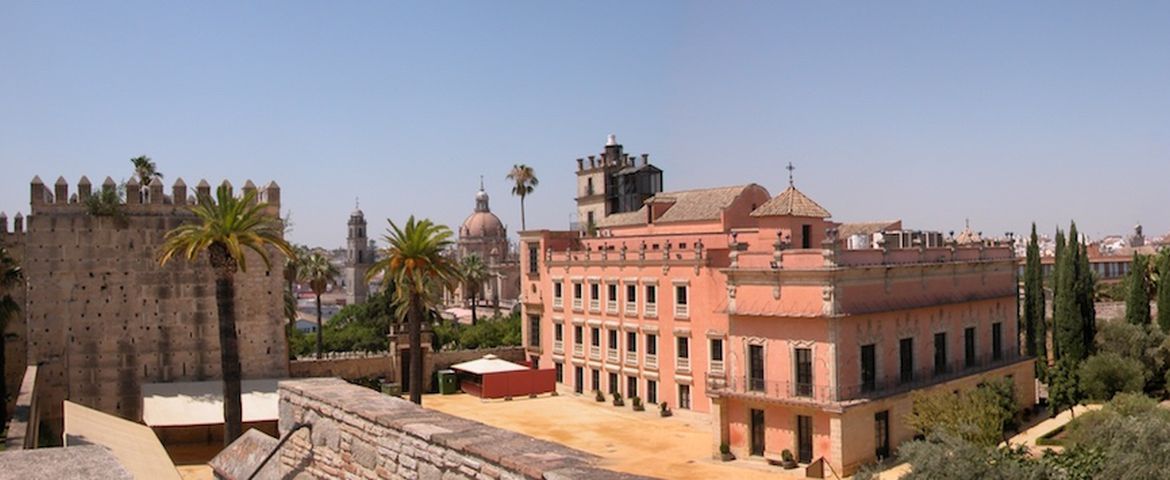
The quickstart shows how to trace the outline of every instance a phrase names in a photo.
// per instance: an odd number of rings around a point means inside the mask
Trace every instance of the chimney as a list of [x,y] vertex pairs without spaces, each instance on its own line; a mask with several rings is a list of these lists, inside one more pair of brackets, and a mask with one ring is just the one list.
[[592,169],[596,167],[596,157],[592,155],[588,156],[589,161],[589,165],[590,169]]
[[576,159],[578,167],[578,171],[580,171],[584,170],[584,158],[580,158]]
[[645,166],[649,165],[649,154],[647,153],[643,153],[642,156],[642,165]]

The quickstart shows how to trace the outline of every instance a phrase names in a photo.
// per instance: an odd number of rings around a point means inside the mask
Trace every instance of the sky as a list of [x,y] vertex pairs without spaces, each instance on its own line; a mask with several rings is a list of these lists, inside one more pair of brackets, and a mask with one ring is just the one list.
[[602,151],[607,133],[663,169],[667,191],[758,182],[775,195],[787,185],[786,163],[794,163],[796,186],[831,211],[838,222],[901,219],[909,229],[960,230],[966,220],[983,233],[1024,232],[1034,220],[1044,232],[1073,220],[1090,236],[1129,232],[1140,221],[1149,235],[1170,232],[1170,2],[989,1],[797,2],[568,1],[280,2],[30,2],[0,1],[0,210],[27,212],[29,180],[128,178],[131,156],[150,155],[168,180],[279,183],[297,244],[344,246],[347,218],[358,198],[374,233],[413,214],[456,227],[472,212],[481,174],[495,211],[513,233],[520,229],[519,206],[504,175],[516,162],[534,166],[541,183],[526,205],[528,228],[565,229],[574,218],[575,159]]

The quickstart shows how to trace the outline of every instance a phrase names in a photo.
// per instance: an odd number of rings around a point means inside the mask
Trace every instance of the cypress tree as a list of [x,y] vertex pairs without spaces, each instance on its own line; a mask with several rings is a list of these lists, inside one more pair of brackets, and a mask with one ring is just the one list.
[[1032,230],[1026,252],[1026,264],[1024,278],[1024,316],[1025,348],[1028,355],[1036,358],[1036,377],[1042,381],[1046,380],[1047,364],[1047,331],[1042,266],[1041,262],[1039,244],[1035,223],[1033,223]]
[[1075,224],[1073,224],[1069,232],[1068,243],[1062,250],[1057,260],[1057,277],[1053,316],[1055,349],[1059,360],[1063,360],[1068,367],[1073,368],[1086,356],[1084,345],[1083,321],[1077,299],[1077,279],[1079,244]]
[[1128,284],[1128,290],[1126,304],[1126,318],[1129,323],[1139,325],[1146,325],[1151,322],[1148,286],[1148,258],[1135,252],[1131,266],[1130,274],[1127,280]]
[[1157,317],[1158,323],[1164,333],[1170,333],[1170,250],[1165,250],[1157,256],[1157,261],[1159,277],[1158,281],[1156,303],[1158,312]]
[[1078,302],[1081,312],[1081,318],[1084,323],[1083,330],[1083,342],[1086,356],[1091,355],[1095,350],[1096,319],[1095,308],[1096,274],[1092,271],[1088,257],[1088,246],[1082,243],[1078,257],[1079,262],[1078,275]]

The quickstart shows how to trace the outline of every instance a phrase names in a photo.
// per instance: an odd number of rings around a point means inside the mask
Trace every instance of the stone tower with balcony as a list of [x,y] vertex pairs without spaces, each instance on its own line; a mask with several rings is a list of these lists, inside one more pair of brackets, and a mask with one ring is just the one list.
[[368,283],[366,279],[366,275],[374,260],[373,248],[368,240],[366,231],[367,223],[361,210],[355,206],[355,210],[351,214],[348,221],[347,246],[347,255],[345,273],[345,281],[347,288],[347,304],[353,304],[364,303],[368,296]]
[[615,135],[610,134],[603,151],[600,155],[577,159],[577,230],[587,230],[597,225],[599,221],[609,215],[636,211],[642,207],[644,201],[662,191],[662,170],[649,164],[649,154],[642,154],[640,162],[623,151],[623,146],[617,143]]

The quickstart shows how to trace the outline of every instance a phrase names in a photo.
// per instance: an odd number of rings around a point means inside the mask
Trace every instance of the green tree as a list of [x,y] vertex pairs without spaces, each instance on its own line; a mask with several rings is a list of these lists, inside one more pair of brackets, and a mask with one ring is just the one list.
[[246,251],[253,251],[270,269],[269,251],[273,248],[285,255],[291,254],[291,246],[284,240],[279,219],[266,214],[267,204],[256,201],[256,191],[246,192],[242,198],[233,197],[227,185],[217,188],[215,201],[208,196],[202,196],[190,210],[196,215],[196,221],[182,225],[168,232],[158,258],[159,265],[165,265],[173,257],[182,257],[193,263],[203,252],[207,253],[215,275],[215,290],[223,382],[224,420],[224,446],[230,444],[242,434],[241,371],[235,315],[235,275],[238,271],[247,272]]
[[919,434],[926,436],[941,432],[959,437],[965,440],[984,446],[993,446],[1002,441],[1005,427],[1011,424],[1015,416],[1014,387],[1009,380],[997,382],[989,382],[956,394],[949,392],[938,392],[930,394],[917,394],[914,399],[911,413],[906,417],[907,424]]
[[1077,366],[1067,359],[1057,360],[1055,365],[1049,372],[1049,400],[1053,416],[1080,403],[1083,396],[1079,387],[1079,382]]
[[1056,288],[1053,317],[1055,349],[1058,361],[1067,360],[1074,369],[1087,355],[1084,333],[1084,320],[1081,316],[1082,311],[1078,302],[1078,273],[1080,245],[1075,223],[1070,228],[1068,244],[1063,247],[1057,259]]
[[317,348],[317,358],[322,358],[323,340],[323,330],[321,297],[327,290],[330,285],[334,284],[339,273],[336,267],[323,255],[319,253],[313,253],[303,259],[298,272],[298,278],[307,283],[315,295],[317,319],[317,330],[316,334]]
[[459,265],[461,278],[465,289],[468,293],[471,299],[471,312],[472,324],[475,325],[478,321],[477,311],[478,301],[478,294],[481,290],[483,282],[488,278],[489,274],[487,267],[483,262],[479,256],[473,253],[464,257]]
[[13,291],[22,285],[23,276],[21,267],[11,256],[6,248],[0,246],[0,426],[7,425],[8,418],[7,411],[7,383],[4,373],[6,369],[6,334],[9,321],[19,314],[21,307],[12,295]]
[[525,164],[515,164],[505,178],[514,182],[512,193],[520,198],[522,227],[521,230],[526,230],[525,215],[525,199],[527,195],[531,194],[539,183],[538,179],[535,175],[533,168]]
[[367,280],[380,273],[395,283],[395,303],[397,312],[408,319],[410,351],[409,380],[410,400],[417,404],[421,404],[423,373],[421,342],[422,319],[437,301],[435,293],[435,288],[450,287],[459,277],[458,267],[444,253],[451,244],[451,231],[445,226],[435,224],[428,219],[416,220],[412,215],[401,229],[392,220],[385,240],[387,244],[383,258],[373,264],[367,274]]
[[156,164],[147,156],[143,155],[131,159],[134,170],[134,175],[138,177],[139,184],[143,186],[148,186],[156,178],[163,179],[163,174],[157,170]]
[[[292,251],[286,258],[283,270],[283,277],[286,283],[285,298],[284,304],[285,308],[285,314],[290,331],[295,328],[295,322],[297,315],[297,300],[295,290],[295,285],[299,278],[299,273],[304,260],[309,255],[307,247],[297,245],[293,247]],[[287,234],[287,229],[288,221],[286,216],[286,229],[285,233]]]
[[1170,333],[1170,249],[1161,252],[1157,257],[1157,264],[1158,278],[1156,294],[1157,318],[1157,323],[1164,333]]
[[1093,477],[1101,479],[1163,479],[1170,470],[1170,409],[1159,407],[1156,401],[1140,394],[1122,393],[1116,396],[1101,409],[1084,414],[1066,426],[1066,455],[1092,451],[1097,456],[1095,464],[1087,466]]
[[1086,398],[1094,400],[1110,400],[1115,395],[1122,392],[1135,393],[1140,393],[1148,380],[1148,373],[1138,360],[1127,358],[1110,352],[1091,356],[1081,365],[1079,373],[1080,387]]
[[1044,480],[1062,478],[1050,464],[1032,461],[1025,448],[1001,447],[973,442],[948,432],[938,432],[927,436],[925,440],[908,442],[898,449],[898,458],[908,463],[911,467],[909,472],[900,477],[901,480]]
[[1095,352],[1094,343],[1097,328],[1096,323],[1095,296],[1097,280],[1096,275],[1092,270],[1088,258],[1088,246],[1082,243],[1079,247],[1076,285],[1077,291],[1077,301],[1082,321],[1082,343],[1086,356]]
[[1148,273],[1148,257],[1135,252],[1128,278],[1128,289],[1126,301],[1126,318],[1129,323],[1145,325],[1151,323]]
[[1025,345],[1027,354],[1036,358],[1036,377],[1042,381],[1046,380],[1047,362],[1047,327],[1042,267],[1040,255],[1039,242],[1034,222],[1026,252],[1025,284],[1024,289],[1025,299],[1024,303]]

